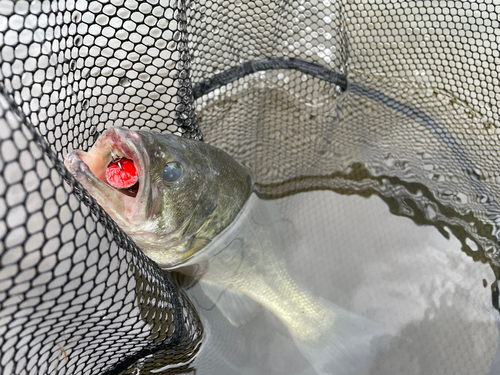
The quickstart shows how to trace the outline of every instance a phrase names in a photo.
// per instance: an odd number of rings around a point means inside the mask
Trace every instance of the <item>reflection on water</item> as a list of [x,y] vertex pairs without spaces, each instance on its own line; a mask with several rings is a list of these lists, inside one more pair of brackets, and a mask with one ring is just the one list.
[[[496,278],[488,265],[473,262],[461,249],[462,245],[456,237],[450,234],[448,239],[432,226],[417,226],[413,220],[391,215],[386,205],[376,197],[366,198],[342,196],[324,192],[312,194],[303,194],[297,207],[306,207],[299,218],[288,211],[295,221],[304,223],[302,234],[309,233],[326,221],[330,220],[329,231],[323,230],[306,245],[317,249],[323,262],[316,266],[317,273],[308,275],[306,270],[313,267],[312,263],[306,263],[307,257],[301,256],[298,250],[290,266],[296,270],[297,277],[304,278],[313,289],[327,293],[351,310],[362,313],[379,322],[395,336],[387,350],[379,356],[372,374],[413,373],[418,374],[435,373],[446,374],[469,373],[473,367],[476,374],[487,374],[497,347],[498,333],[494,318],[498,313],[491,308],[491,291],[483,286],[483,278],[490,283]],[[450,360],[461,364],[457,367],[451,366]],[[336,286],[333,290],[328,289],[325,285]]]

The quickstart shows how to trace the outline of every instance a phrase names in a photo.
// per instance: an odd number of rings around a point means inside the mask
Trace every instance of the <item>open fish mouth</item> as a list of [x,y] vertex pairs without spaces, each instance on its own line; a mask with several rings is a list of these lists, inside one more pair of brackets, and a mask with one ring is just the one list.
[[[65,166],[82,185],[111,216],[121,224],[125,221],[130,225],[132,220],[143,210],[149,196],[149,176],[146,172],[146,167],[149,163],[140,135],[134,131],[121,128],[110,128],[101,135],[89,152],[76,150],[68,154],[65,159]],[[136,183],[126,188],[121,188],[111,185],[106,177],[106,172],[110,163],[119,162],[124,159],[132,161],[137,173],[138,179]]]

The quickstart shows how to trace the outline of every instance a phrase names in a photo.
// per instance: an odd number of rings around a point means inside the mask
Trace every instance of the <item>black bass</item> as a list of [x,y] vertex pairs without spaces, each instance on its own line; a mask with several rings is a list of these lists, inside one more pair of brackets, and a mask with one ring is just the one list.
[[[260,199],[255,193],[252,180],[246,169],[223,151],[204,143],[175,136],[147,131],[133,131],[120,128],[109,128],[97,141],[89,153],[77,150],[67,155],[65,162],[66,167],[139,247],[149,257],[164,269],[181,271],[194,268],[198,270],[202,289],[230,322],[236,325],[245,323],[262,307],[266,308],[284,323],[297,346],[318,374],[356,375],[369,373],[369,367],[384,334],[383,330],[372,321],[342,309],[330,302],[316,297],[295,282],[289,274],[279,254],[283,251],[281,237],[283,218],[274,202]],[[106,180],[106,169],[117,157],[134,161],[139,176],[135,191],[123,191],[112,186]]]

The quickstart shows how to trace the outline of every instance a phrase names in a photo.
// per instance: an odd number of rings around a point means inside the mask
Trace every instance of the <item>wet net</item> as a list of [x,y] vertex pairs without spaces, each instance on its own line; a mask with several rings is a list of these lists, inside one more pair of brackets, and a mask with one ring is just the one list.
[[[496,374],[498,368],[497,287],[500,226],[499,115],[499,5],[494,1],[456,2],[331,1],[184,1],[180,0],[40,1],[0,1],[0,373],[5,374],[105,374],[192,373],[192,362],[202,345],[205,326],[176,279],[148,260],[65,169],[62,160],[72,149],[88,150],[107,127],[118,126],[172,133],[204,141],[224,149],[252,171],[258,187],[267,198],[280,199],[322,189],[347,196],[380,197],[394,215],[406,217],[421,226],[432,226],[446,237],[456,237],[467,259],[487,265],[493,277],[482,279],[492,312],[467,285],[443,286],[455,290],[467,308],[448,310],[442,317],[450,326],[434,325],[432,313],[418,318],[429,323],[424,330],[405,331],[415,342],[409,346],[393,344],[391,355],[382,356],[373,374],[431,373],[456,374]],[[327,227],[336,225],[321,197],[305,215]],[[239,352],[220,330],[211,351]],[[202,358],[197,373],[232,373]],[[317,274],[327,274],[332,265],[325,261]],[[294,202],[282,208],[292,216]],[[436,367],[424,368],[415,358]],[[347,217],[350,210],[337,207]],[[448,351],[436,349],[450,344]]]

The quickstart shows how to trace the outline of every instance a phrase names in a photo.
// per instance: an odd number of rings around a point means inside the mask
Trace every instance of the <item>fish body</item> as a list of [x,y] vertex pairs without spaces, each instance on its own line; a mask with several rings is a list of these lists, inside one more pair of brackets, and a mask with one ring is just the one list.
[[[243,324],[252,318],[262,307],[272,312],[288,329],[296,345],[318,374],[356,375],[369,373],[369,368],[384,332],[377,324],[365,318],[345,310],[328,301],[315,296],[296,282],[287,271],[285,263],[280,255],[283,251],[283,220],[274,202],[258,198],[248,171],[223,151],[201,142],[149,131],[134,131],[111,127],[98,140],[89,153],[75,151],[67,155],[65,162],[68,169],[148,257],[165,269],[183,271],[197,269],[203,291],[213,301],[233,325]],[[139,177],[139,186],[135,196],[130,196],[108,185],[105,178],[106,167],[117,156],[134,160]]]

